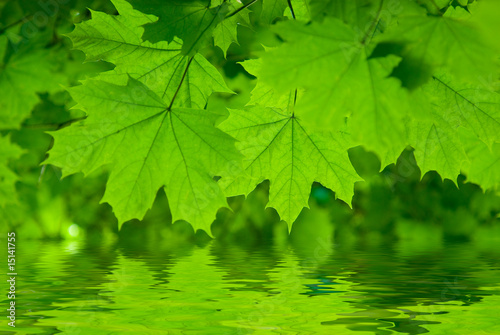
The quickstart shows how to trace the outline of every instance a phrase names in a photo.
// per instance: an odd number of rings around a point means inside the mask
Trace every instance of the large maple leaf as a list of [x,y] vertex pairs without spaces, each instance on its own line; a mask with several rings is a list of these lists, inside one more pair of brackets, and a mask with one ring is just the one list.
[[245,157],[243,164],[246,174],[240,175],[233,179],[229,178],[221,181],[228,195],[248,194],[260,183],[266,179],[270,180],[269,206],[275,208],[283,220],[287,221],[289,229],[304,207],[308,207],[308,200],[312,183],[315,181],[335,191],[337,197],[349,203],[353,195],[354,183],[360,179],[351,164],[346,150],[351,144],[349,140],[349,134],[339,131],[311,131],[293,112],[293,99],[288,109],[268,108],[257,105],[249,106],[242,110],[231,110],[229,118],[221,124],[221,128],[238,140],[237,147]]
[[81,171],[87,174],[104,165],[110,165],[111,172],[103,200],[111,204],[120,223],[133,218],[141,219],[152,204],[158,190],[165,185],[174,220],[184,219],[192,223],[195,228],[203,228],[209,233],[217,209],[226,205],[225,198],[214,177],[229,175],[238,165],[240,157],[234,146],[234,140],[213,126],[218,116],[205,110],[169,106],[163,100],[141,83],[131,78],[126,86],[116,85],[101,81],[91,80],[69,90],[73,97],[88,116],[86,120],[50,134],[55,138],[55,144],[46,163],[62,166],[64,175]]
[[85,51],[88,60],[103,60],[114,63],[116,67],[111,71],[100,74],[96,80],[85,81],[82,85],[69,90],[79,107],[87,113],[87,119],[52,134],[56,141],[47,162],[62,167],[65,175],[81,171],[87,174],[103,165],[110,165],[111,172],[103,200],[111,204],[120,223],[133,218],[141,219],[152,204],[158,190],[165,185],[174,221],[182,218],[193,224],[194,228],[203,228],[209,233],[217,209],[226,205],[225,197],[214,179],[231,175],[236,169],[240,155],[235,149],[233,139],[214,126],[217,115],[204,110],[208,97],[215,91],[230,92],[218,71],[199,54],[189,56],[182,53],[182,42],[178,40],[153,44],[142,40],[143,24],[154,21],[154,17],[138,12],[123,0],[114,0],[120,15],[115,16],[93,11],[93,20],[79,24],[70,35],[76,47]]

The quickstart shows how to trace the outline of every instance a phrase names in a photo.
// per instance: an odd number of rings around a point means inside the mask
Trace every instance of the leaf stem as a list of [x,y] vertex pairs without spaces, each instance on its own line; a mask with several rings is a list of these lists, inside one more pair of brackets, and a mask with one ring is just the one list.
[[[190,65],[194,58],[195,55],[191,56],[185,69],[181,79],[172,99],[167,109],[170,111],[177,96],[179,92],[185,78]],[[190,54],[205,32],[206,32],[216,19],[217,15],[214,15],[214,17],[210,23],[204,29],[191,46],[186,54]],[[223,20],[227,19],[235,15],[239,12],[257,2],[259,0],[253,0],[224,17]],[[222,6],[219,6],[219,11],[221,10]],[[224,3],[228,0],[224,0],[223,3]]]
[[227,19],[237,14],[244,9],[249,7],[258,1],[259,0],[253,0],[239,8],[232,12],[227,15],[226,15],[225,19]]
[[288,6],[291,12],[292,17],[295,21],[296,18],[294,10],[292,5],[291,0],[287,0]]

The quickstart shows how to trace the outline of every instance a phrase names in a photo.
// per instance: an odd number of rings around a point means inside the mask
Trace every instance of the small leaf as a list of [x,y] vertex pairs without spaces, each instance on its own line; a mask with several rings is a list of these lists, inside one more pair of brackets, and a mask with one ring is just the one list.
[[232,13],[238,11],[237,14],[223,20],[215,27],[213,32],[214,42],[216,46],[220,47],[223,52],[225,57],[227,56],[227,51],[231,44],[238,43],[237,36],[237,29],[239,25],[250,26],[249,9],[245,8],[240,10],[237,10],[243,6],[241,3],[235,1],[229,4],[229,12]]

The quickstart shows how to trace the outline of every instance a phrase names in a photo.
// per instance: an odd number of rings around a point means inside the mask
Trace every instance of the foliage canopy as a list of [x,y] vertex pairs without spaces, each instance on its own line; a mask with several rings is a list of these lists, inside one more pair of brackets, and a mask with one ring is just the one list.
[[[269,204],[290,227],[308,201],[313,181],[333,190],[339,199],[350,204],[356,182],[362,180],[351,163],[347,149],[362,146],[376,154],[384,167],[395,162],[405,148],[411,147],[422,173],[433,171],[455,182],[460,172],[485,189],[497,189],[500,184],[500,97],[498,84],[500,45],[493,33],[498,25],[492,13],[500,14],[500,4],[495,0],[457,1],[392,0],[333,1],[329,0],[179,1],[111,0],[117,13],[91,11],[91,19],[79,23],[68,35],[74,48],[84,52],[87,62],[108,64],[78,84],[49,74],[50,66],[40,63],[53,56],[45,51],[30,52],[29,44],[13,54],[10,49],[15,43],[7,34],[0,36],[0,88],[12,98],[0,100],[2,111],[0,129],[17,129],[30,114],[38,99],[36,93],[57,91],[60,83],[66,85],[77,110],[83,111],[79,118],[52,132],[54,143],[45,162],[61,168],[64,175],[105,169],[110,173],[102,201],[111,204],[120,224],[133,218],[142,219],[152,205],[159,190],[164,188],[174,220],[187,220],[194,228],[208,231],[218,209],[227,205],[226,197],[250,193],[262,180],[270,181]],[[0,192],[0,206],[12,195],[15,176],[6,166],[20,153],[4,136],[0,167],[7,192]],[[228,74],[227,64],[241,64],[247,73],[237,78]],[[238,84],[244,76],[246,83],[255,76],[254,84]],[[225,65],[216,61],[218,52],[226,61]],[[238,101],[234,91],[242,95],[243,103],[227,102]],[[244,91],[253,92],[245,99]]]

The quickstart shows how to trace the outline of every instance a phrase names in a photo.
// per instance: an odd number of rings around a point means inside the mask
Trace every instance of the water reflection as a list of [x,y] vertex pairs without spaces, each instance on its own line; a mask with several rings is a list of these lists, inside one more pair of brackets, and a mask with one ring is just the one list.
[[[291,245],[240,247],[214,241],[204,246],[125,245],[95,246],[77,242],[47,243],[29,241],[18,250],[18,324],[15,332],[3,323],[0,327],[1,334],[309,334],[420,334],[429,332],[439,334],[477,334],[500,333],[499,319],[500,291],[500,252],[498,248],[470,243],[442,244],[429,250],[401,243],[386,245],[347,247],[319,242],[314,246],[297,243]],[[0,289],[4,290],[7,286],[2,282]]]

